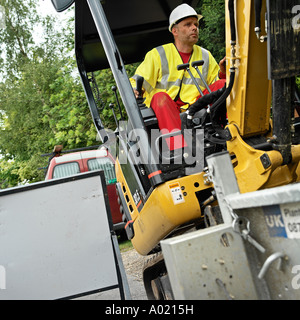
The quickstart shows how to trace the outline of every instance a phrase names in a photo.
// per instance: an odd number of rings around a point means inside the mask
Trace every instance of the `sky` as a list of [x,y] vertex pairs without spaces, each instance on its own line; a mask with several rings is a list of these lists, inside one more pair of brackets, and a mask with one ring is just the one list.
[[[63,19],[68,14],[65,10],[65,12],[57,12],[54,7],[51,0],[38,0],[39,7],[38,10],[42,15],[52,15],[58,17],[58,19]],[[73,5],[74,7],[74,4]]]
[[[73,16],[74,16],[74,11],[69,11],[67,10],[63,12],[57,12],[54,7],[51,0],[36,0],[37,4],[37,10],[40,15],[45,17],[46,15],[50,15],[54,17],[57,21],[57,30],[60,30],[61,26],[60,22],[62,22]],[[41,28],[37,28],[35,29],[33,34],[33,38],[36,43],[39,43],[43,38],[43,29]],[[5,20],[5,15],[2,15],[1,6],[0,7],[0,18],[4,17]],[[0,82],[2,81],[3,75],[0,71]],[[0,20],[0,29],[1,27],[1,21],[3,20]],[[71,6],[74,7],[74,4]]]
[[[68,18],[66,17],[70,17],[70,14],[74,15],[75,14],[71,12],[68,12],[68,10],[61,12],[57,12],[54,7],[51,0],[37,0],[38,4],[38,9],[37,7],[38,13],[39,13],[43,16],[49,15],[53,16],[59,20],[63,20]],[[73,4],[71,8],[74,7],[74,4]]]
[[[40,15],[45,17],[46,15],[50,15],[57,19],[57,27],[59,30],[59,23],[64,20],[71,16],[69,15],[74,15],[74,13],[72,12],[67,12],[67,10],[63,12],[57,12],[54,7],[51,0],[37,0],[38,5],[37,10]],[[36,30],[34,34],[33,34],[35,41],[39,41],[40,38],[41,40],[42,34],[42,30]]]
[[60,16],[61,14],[62,13],[57,13],[52,4],[52,1],[50,0],[39,0],[38,2],[40,7],[39,10],[43,15],[52,14],[50,15]]

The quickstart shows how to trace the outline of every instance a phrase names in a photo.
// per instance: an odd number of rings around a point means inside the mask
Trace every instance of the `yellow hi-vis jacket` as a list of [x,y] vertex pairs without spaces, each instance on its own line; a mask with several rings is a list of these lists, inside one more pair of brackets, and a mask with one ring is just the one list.
[[[189,104],[194,103],[200,94],[193,81],[187,71],[183,70],[178,71],[176,66],[183,63],[182,59],[177,49],[173,43],[170,43],[153,49],[147,53],[144,60],[137,69],[134,76],[130,80],[134,89],[136,85],[135,80],[137,75],[142,76],[144,79],[143,87],[145,90],[144,98],[146,98],[145,103],[148,107],[154,94],[158,92],[165,92],[174,100],[180,98],[186,105],[182,108],[187,108]],[[202,91],[206,89],[200,77],[195,69],[191,65],[192,61],[204,60],[204,64],[199,69],[207,83],[209,85],[218,80],[219,66],[215,59],[209,51],[197,45],[194,45],[192,54],[189,61],[191,71],[198,83]]]

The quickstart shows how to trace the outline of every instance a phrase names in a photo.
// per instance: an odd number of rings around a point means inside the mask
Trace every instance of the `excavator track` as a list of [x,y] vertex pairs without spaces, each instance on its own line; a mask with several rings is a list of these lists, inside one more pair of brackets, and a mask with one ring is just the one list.
[[150,257],[146,260],[143,269],[143,280],[146,293],[149,300],[173,300],[173,296],[172,291],[165,264],[164,259],[162,252],[158,252]]

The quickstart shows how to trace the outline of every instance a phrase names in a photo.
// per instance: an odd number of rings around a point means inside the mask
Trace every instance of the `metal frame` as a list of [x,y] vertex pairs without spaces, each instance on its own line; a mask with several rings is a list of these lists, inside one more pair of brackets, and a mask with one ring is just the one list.
[[[103,47],[111,69],[113,73],[122,101],[125,106],[129,121],[133,129],[138,131],[141,130],[146,131],[145,125],[135,97],[119,51],[116,44],[101,3],[98,1],[86,0],[88,5]],[[76,43],[76,56],[77,58],[79,71],[86,94],[93,119],[97,130],[103,142],[108,142],[108,136],[104,128],[99,115],[95,101],[87,76],[84,64],[82,51],[79,40]],[[142,161],[148,174],[159,171],[157,164],[153,163],[149,163],[148,158],[153,158],[149,139],[147,139],[146,135],[133,138],[143,140],[139,142],[140,154]],[[156,185],[161,183],[162,179],[160,175],[155,175],[150,180],[152,185]],[[81,14],[80,9],[79,2],[75,2],[76,15]],[[80,34],[76,36],[80,39]],[[77,28],[77,32],[81,31]]]
[[[299,300],[300,293],[295,286],[297,275],[293,268],[300,265],[299,249],[300,245],[300,239],[290,239],[280,234],[271,233],[267,217],[274,216],[284,212],[284,208],[291,208],[300,211],[300,183],[242,194],[239,191],[229,154],[225,152],[207,158],[208,168],[206,177],[213,182],[224,223],[188,234],[183,236],[161,241],[166,264],[175,298],[187,299],[232,299],[280,299]],[[219,241],[224,233],[229,244],[221,246]],[[275,226],[282,227],[280,218],[278,217],[272,221]],[[188,257],[189,263],[184,262],[183,256]],[[223,267],[219,266],[218,262],[222,261]],[[197,261],[196,267],[191,261]],[[189,286],[195,285],[192,291]],[[197,255],[197,260],[193,259]]]
[[78,294],[66,297],[61,297],[60,300],[66,300],[73,299],[85,296],[118,288],[120,293],[120,298],[123,300],[131,300],[131,295],[128,282],[123,263],[118,243],[116,234],[113,230],[113,225],[112,218],[110,212],[109,200],[108,200],[106,188],[105,179],[103,171],[94,171],[60,179],[55,179],[47,181],[40,182],[32,184],[22,187],[11,188],[0,191],[0,196],[11,195],[22,192],[24,192],[41,188],[45,188],[70,182],[77,180],[85,179],[90,177],[94,177],[98,176],[101,181],[101,184],[103,188],[103,192],[105,205],[105,209],[107,216],[108,223],[108,227],[110,231],[116,270],[118,281],[118,285],[102,288],[101,289],[87,292],[83,292]]

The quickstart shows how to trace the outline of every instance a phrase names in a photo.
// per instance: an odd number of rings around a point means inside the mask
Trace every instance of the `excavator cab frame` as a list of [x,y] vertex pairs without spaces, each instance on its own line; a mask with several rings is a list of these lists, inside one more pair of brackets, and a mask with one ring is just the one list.
[[[106,1],[102,3],[91,1],[75,1],[75,33],[76,55],[79,71],[96,128],[103,142],[108,142],[108,135],[102,123],[96,104],[94,95],[89,80],[88,73],[104,69],[111,68],[124,106],[128,117],[128,126],[127,131],[133,134],[137,131],[141,132],[145,131],[147,127],[155,125],[156,121],[155,116],[151,109],[138,106],[126,73],[125,64],[142,61],[146,52],[159,44],[172,41],[172,36],[168,30],[168,17],[173,8],[184,1],[172,1],[168,0],[145,3],[135,0],[126,2],[120,1]],[[148,159],[156,159],[151,148],[151,142],[146,135],[140,134],[139,139],[140,156],[152,188],[164,181],[159,174],[154,174],[161,171],[156,162]],[[188,1],[193,7],[198,2],[194,0]]]
[[[186,168],[194,168],[195,164],[179,163],[175,161],[165,164],[161,160],[153,161],[160,152],[159,144],[152,145],[148,130],[157,128],[155,115],[136,99],[125,69],[125,64],[141,61],[147,51],[159,45],[173,41],[168,29],[168,16],[174,8],[184,2],[196,8],[198,1],[165,0],[147,1],[133,0],[129,1],[109,0],[104,1],[88,0],[51,0],[58,12],[75,2],[75,46],[78,68],[96,129],[103,142],[109,147],[110,138],[102,123],[88,74],[98,70],[110,68],[128,117],[127,124],[119,124],[114,134],[117,139],[117,157],[116,166],[117,186],[128,237],[137,251],[144,256],[160,250],[160,241],[194,228],[202,228],[222,221],[214,192],[214,187],[205,168],[201,167],[187,173]],[[217,112],[226,100],[227,126],[216,137],[207,136],[212,127],[211,123],[205,123],[204,134],[200,140],[204,162],[207,155],[226,150],[230,155],[241,193],[293,183],[299,181],[300,145],[293,114],[295,76],[300,74],[300,33],[292,26],[291,21],[294,17],[292,8],[297,5],[297,0],[248,0],[242,1],[226,0],[226,35],[227,85],[222,95],[210,108]],[[166,271],[160,255],[144,272],[145,288],[152,298],[151,287],[159,288],[165,280]],[[284,49],[286,42],[291,50]],[[165,138],[159,135],[154,141]],[[208,147],[203,141],[208,137]],[[263,21],[266,21],[266,33],[264,29]]]
[[[184,176],[188,172],[202,172],[203,155],[198,152],[196,156],[191,156],[188,161],[181,161],[186,155],[182,149],[177,157],[181,158],[176,162],[168,153],[164,159],[161,150],[162,136],[158,129],[156,117],[152,110],[144,106],[136,100],[125,69],[125,64],[142,61],[147,51],[159,45],[172,41],[172,34],[168,31],[169,15],[173,9],[184,2],[196,8],[198,0],[185,1],[177,0],[154,1],[145,3],[134,0],[125,2],[119,1],[75,1],[75,48],[78,67],[95,126],[103,142],[109,146],[110,142],[109,136],[102,123],[98,110],[94,94],[88,74],[95,71],[108,68],[112,70],[120,96],[127,113],[128,119],[124,129],[121,124],[114,133],[117,137],[117,152],[119,168],[124,181],[118,184],[119,194],[124,212],[124,219],[127,223],[126,230],[130,239],[134,237],[133,222],[133,211],[139,214],[155,188],[180,176]],[[190,131],[190,139],[194,144],[202,145],[201,130],[195,141]],[[197,214],[192,214],[192,220],[201,216],[199,203],[196,196],[197,204]],[[203,184],[205,197],[209,194],[208,187]],[[175,222],[169,230],[179,223]],[[176,135],[176,132],[169,135]],[[194,184],[199,185],[195,180]]]

